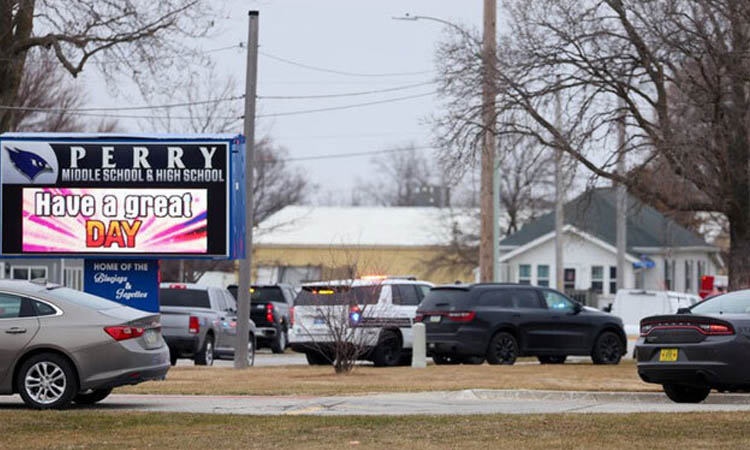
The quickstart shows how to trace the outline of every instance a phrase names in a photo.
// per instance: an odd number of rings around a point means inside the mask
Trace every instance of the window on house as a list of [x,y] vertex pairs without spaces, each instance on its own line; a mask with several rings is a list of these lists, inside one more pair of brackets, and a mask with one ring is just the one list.
[[47,267],[41,266],[13,266],[11,270],[11,279],[23,280],[46,279],[47,277]]
[[519,275],[518,280],[519,284],[524,284],[528,285],[531,284],[531,265],[527,264],[520,264],[519,267]]
[[573,268],[565,268],[564,271],[564,290],[568,291],[571,290],[575,290],[576,282],[576,270]]
[[705,261],[701,260],[697,260],[697,279],[700,287],[700,283],[702,283],[703,276],[704,276],[706,271],[705,266]]
[[602,295],[603,291],[603,266],[592,266],[591,275],[591,290]]
[[616,294],[617,290],[617,267],[615,266],[610,266],[609,269],[609,294]]
[[549,286],[549,265],[537,265],[537,285],[547,287]]
[[684,265],[685,271],[685,292],[695,292],[693,281],[694,260],[686,260]]

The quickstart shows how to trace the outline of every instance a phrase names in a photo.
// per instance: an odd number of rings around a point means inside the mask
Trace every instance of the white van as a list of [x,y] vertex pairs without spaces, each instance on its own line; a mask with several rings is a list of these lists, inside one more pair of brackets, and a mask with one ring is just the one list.
[[689,307],[701,300],[697,295],[670,291],[654,291],[634,289],[619,289],[617,293],[611,309],[612,314],[621,318],[628,338],[627,355],[633,355],[635,344],[640,334],[640,322],[643,318],[654,315],[673,314],[677,312],[679,308]]

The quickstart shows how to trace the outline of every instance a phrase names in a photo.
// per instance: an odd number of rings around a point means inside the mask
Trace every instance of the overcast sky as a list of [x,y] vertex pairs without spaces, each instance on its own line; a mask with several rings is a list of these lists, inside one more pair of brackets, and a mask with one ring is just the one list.
[[[234,0],[226,2],[227,18],[218,23],[220,32],[199,46],[207,50],[223,48],[247,41],[248,10],[260,10],[260,27],[259,96],[294,96],[350,93],[393,88],[412,87],[369,95],[320,99],[259,100],[257,115],[265,115],[378,101],[428,94],[422,97],[336,111],[262,118],[257,119],[257,135],[268,135],[288,149],[291,158],[361,152],[392,148],[410,143],[421,147],[433,142],[428,117],[436,112],[435,85],[412,86],[434,80],[434,56],[437,43],[444,32],[444,26],[430,21],[396,21],[391,16],[402,16],[406,13],[437,17],[466,27],[479,27],[482,17],[482,0]],[[342,159],[327,159],[294,162],[320,187],[316,199],[347,200],[357,179],[373,176],[369,156]],[[106,106],[144,103],[136,96],[112,98],[94,70],[90,70],[85,78],[91,104]],[[239,48],[212,52],[223,75],[234,74],[239,88],[244,86],[245,52]],[[366,75],[405,74],[397,76],[354,76],[308,69],[279,61],[273,57],[330,70]],[[127,132],[151,131],[132,121],[121,121]],[[241,132],[242,122],[237,122],[237,131]]]

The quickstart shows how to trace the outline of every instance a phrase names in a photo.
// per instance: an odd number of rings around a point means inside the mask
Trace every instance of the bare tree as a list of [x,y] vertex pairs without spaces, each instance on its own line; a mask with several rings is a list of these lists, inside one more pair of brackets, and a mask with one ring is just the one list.
[[[750,286],[750,126],[750,2],[742,0],[669,0],[647,1],[601,0],[536,0],[505,2],[510,24],[497,57],[496,83],[499,91],[497,129],[499,133],[530,136],[546,147],[563,150],[596,176],[622,182],[639,197],[656,201],[676,211],[722,212],[728,219],[730,233],[729,271],[731,288]],[[453,143],[469,142],[476,133],[477,107],[463,98],[477,89],[472,81],[477,63],[474,40],[458,35],[442,45],[440,52],[443,75],[442,93],[452,99],[442,126],[443,136]],[[622,149],[617,146],[614,129],[624,114],[628,127],[628,138]],[[680,196],[663,189],[665,183],[651,184],[647,172],[673,181],[669,187],[679,188]],[[629,173],[619,175],[614,168],[619,154],[629,158]],[[565,100],[564,117],[554,117],[553,99],[558,94]],[[509,121],[509,117],[523,117],[529,120]]]
[[419,187],[433,183],[440,182],[435,175],[435,169],[427,157],[416,149],[412,143],[397,149],[402,151],[389,152],[372,158],[371,163],[374,168],[370,179],[359,181],[355,189],[364,199],[358,197],[358,202],[373,203],[382,206],[414,206]]
[[[185,45],[189,38],[205,35],[212,29],[214,16],[211,3],[204,0],[131,0],[118,2],[94,0],[2,0],[0,4],[0,29],[4,30],[0,43],[0,105],[16,107],[22,100],[20,94],[29,52],[35,49],[48,52],[53,55],[58,64],[75,77],[92,61],[110,79],[122,74],[135,81],[145,92],[153,82],[163,83],[170,69],[180,63],[179,57],[199,55]],[[0,111],[0,132],[11,129],[16,111],[5,109]],[[156,73],[160,74],[157,80],[150,76]]]
[[64,69],[58,64],[50,53],[35,49],[29,52],[28,63],[25,67],[19,90],[19,102],[10,115],[9,131],[26,131],[67,132],[88,130],[104,132],[115,130],[119,124],[114,120],[91,121],[77,115],[72,110],[81,107],[87,98],[82,89],[68,78]]

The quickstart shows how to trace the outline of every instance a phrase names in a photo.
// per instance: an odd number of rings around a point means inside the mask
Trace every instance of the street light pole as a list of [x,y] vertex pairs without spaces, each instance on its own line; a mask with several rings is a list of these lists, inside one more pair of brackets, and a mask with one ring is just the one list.
[[251,265],[252,249],[253,214],[254,210],[253,195],[254,143],[257,78],[258,43],[259,35],[259,11],[249,11],[249,17],[245,101],[244,132],[246,141],[245,166],[245,193],[246,197],[245,222],[245,256],[240,260],[239,269],[239,283],[237,303],[237,332],[234,355],[234,369],[244,369],[248,367],[248,357],[250,306]]

